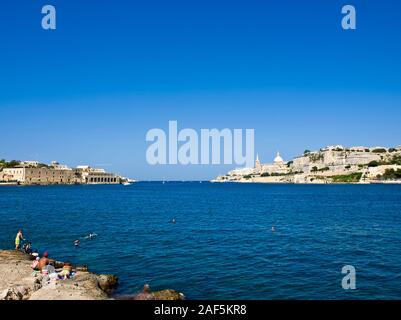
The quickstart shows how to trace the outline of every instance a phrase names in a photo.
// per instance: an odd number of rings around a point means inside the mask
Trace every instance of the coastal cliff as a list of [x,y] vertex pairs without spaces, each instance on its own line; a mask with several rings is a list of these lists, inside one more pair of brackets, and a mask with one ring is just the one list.
[[292,160],[287,162],[278,154],[273,163],[269,164],[261,164],[258,156],[254,168],[245,168],[233,170],[224,175],[217,177],[213,182],[269,183],[293,183],[316,184],[349,183],[361,183],[365,184],[374,183],[401,183],[401,147],[392,148],[378,147],[353,147],[349,148],[339,145],[326,147],[316,151],[305,150],[303,155],[296,157]]

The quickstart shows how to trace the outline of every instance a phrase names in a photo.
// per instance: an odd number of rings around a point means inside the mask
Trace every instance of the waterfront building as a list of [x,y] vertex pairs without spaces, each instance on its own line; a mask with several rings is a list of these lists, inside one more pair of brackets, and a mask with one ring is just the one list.
[[253,174],[255,170],[253,169],[255,168],[238,168],[229,172],[228,175],[235,176],[244,176]]
[[276,156],[274,159],[273,163],[261,164],[261,163],[258,156],[255,162],[255,173],[260,174],[285,174],[289,172],[289,169],[287,165],[287,162],[284,161],[279,152],[277,152]]
[[22,161],[21,163],[20,161],[20,166],[27,167],[25,166],[32,167],[37,167],[39,166],[39,162],[37,161]]
[[343,150],[345,149],[343,145],[334,145],[330,146],[326,146],[325,148],[321,148],[320,152],[321,151],[338,151]]
[[118,176],[112,173],[108,173],[103,169],[98,169],[92,168],[89,166],[78,166],[75,170],[79,173],[80,177],[81,175],[82,183],[89,184],[116,184],[120,183],[121,178]]
[[63,184],[119,184],[121,179],[115,174],[106,172],[104,169],[95,169],[88,166],[81,166],[73,169],[69,168],[65,165],[61,165],[57,162],[53,161],[50,166],[45,165],[37,166],[27,165],[27,164],[12,168],[4,168],[1,172],[0,181],[7,182],[12,182],[20,184],[31,185]]
[[4,180],[24,184],[72,184],[81,182],[79,178],[72,169],[66,170],[58,170],[48,167],[20,167],[18,168],[7,168],[3,169],[4,175]]
[[61,164],[60,163],[56,161],[52,161],[50,166],[54,169],[57,170],[71,170],[67,165]]

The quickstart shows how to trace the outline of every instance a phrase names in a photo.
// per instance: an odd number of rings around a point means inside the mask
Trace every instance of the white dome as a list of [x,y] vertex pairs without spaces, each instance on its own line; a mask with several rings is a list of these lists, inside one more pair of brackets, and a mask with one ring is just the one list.
[[280,154],[278,151],[277,154],[274,160],[274,163],[283,163],[284,161],[280,155]]

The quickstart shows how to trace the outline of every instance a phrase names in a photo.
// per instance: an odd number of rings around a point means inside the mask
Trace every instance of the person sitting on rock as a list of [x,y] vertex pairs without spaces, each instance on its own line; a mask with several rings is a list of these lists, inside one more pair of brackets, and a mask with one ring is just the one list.
[[38,269],[41,270],[48,265],[55,265],[55,260],[51,259],[48,258],[49,255],[47,251],[45,251],[41,259],[39,260]]
[[35,271],[39,271],[38,267],[40,258],[38,256],[33,262],[31,266],[31,268]]
[[65,262],[62,270],[59,274],[64,280],[70,277],[70,276],[73,268],[71,264],[72,263],[66,262]]
[[32,246],[30,242],[28,242],[23,245],[23,249],[24,253],[28,254],[32,254],[33,252]]

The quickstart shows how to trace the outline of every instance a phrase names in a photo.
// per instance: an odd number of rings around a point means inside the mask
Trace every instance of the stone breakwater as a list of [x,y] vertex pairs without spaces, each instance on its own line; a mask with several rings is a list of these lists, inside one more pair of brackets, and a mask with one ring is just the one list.
[[[33,271],[31,267],[32,262],[29,256],[21,252],[13,250],[0,250],[0,300],[101,300],[112,299],[110,295],[113,289],[117,286],[118,278],[113,275],[103,275],[95,274],[79,268],[73,278],[54,282],[50,281],[47,277]],[[131,297],[125,297],[126,299],[145,300],[182,300],[184,296],[173,290],[166,290],[157,292],[144,294],[140,293]]]

